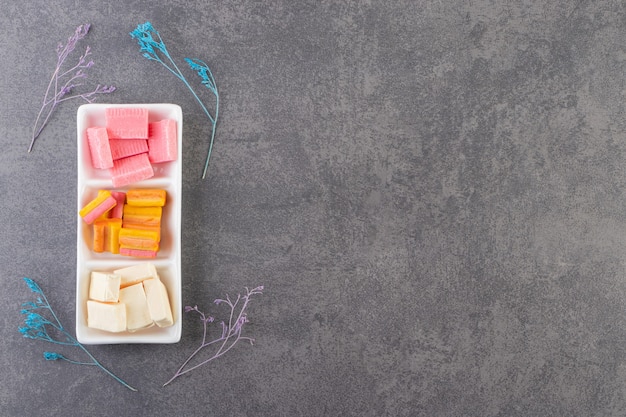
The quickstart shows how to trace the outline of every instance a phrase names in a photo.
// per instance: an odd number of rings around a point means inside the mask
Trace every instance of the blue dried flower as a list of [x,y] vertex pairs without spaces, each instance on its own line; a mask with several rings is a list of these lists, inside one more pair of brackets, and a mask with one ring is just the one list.
[[55,352],[47,352],[47,351],[43,353],[45,359],[48,360],[56,360],[63,359],[65,358],[61,355]]
[[[71,363],[85,365],[95,365],[111,376],[117,381],[126,387],[136,392],[136,390],[107,369],[98,361],[91,354],[83,345],[76,340],[62,324],[54,312],[40,286],[33,280],[29,278],[24,278],[25,284],[34,292],[41,295],[37,298],[37,303],[30,302],[26,302],[22,304],[23,309],[19,312],[24,315],[24,322],[25,326],[17,328],[24,338],[46,341],[59,345],[75,346],[82,350],[89,358],[91,362],[80,362],[69,359],[62,355],[55,352],[50,352],[46,351],[43,355],[46,360],[64,360]],[[46,318],[48,314],[52,319]]]
[[201,107],[203,111],[210,120],[212,127],[210,141],[202,177],[204,179],[207,171],[214,141],[219,111],[219,95],[215,80],[207,64],[202,61],[185,58],[191,69],[197,72],[201,79],[201,84],[208,88],[212,92],[215,97],[215,111],[213,116],[191,86],[169,53],[158,31],[148,21],[143,24],[139,24],[129,35],[134,39],[136,39],[140,47],[140,51],[146,59],[155,61],[159,63],[185,84]]
[[42,294],[42,291],[38,284],[33,280],[29,278],[24,278],[24,280],[29,288],[30,288],[33,292]]
[[29,327],[36,329],[38,329],[42,328],[47,324],[51,324],[50,321],[44,319],[41,315],[35,313],[29,312],[31,313],[28,313],[25,320],[25,324]]
[[137,40],[140,46],[140,51],[144,52],[143,56],[146,58],[162,62],[154,48],[169,57],[166,47],[157,31],[155,30],[150,22],[146,22],[137,26],[137,28],[130,33],[131,37]]
[[22,304],[22,307],[26,307],[22,310],[21,309],[21,313],[24,314],[31,310],[38,307],[37,306],[34,302],[26,302]]

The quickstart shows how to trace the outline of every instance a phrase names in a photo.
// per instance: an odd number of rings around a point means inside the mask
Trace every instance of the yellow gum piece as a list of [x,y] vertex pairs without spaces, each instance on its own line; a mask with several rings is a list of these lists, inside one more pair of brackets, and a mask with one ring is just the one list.
[[79,211],[80,216],[83,217],[85,216],[101,204],[111,196],[111,192],[107,190],[99,190],[97,196],[86,205]]
[[100,253],[104,252],[105,240],[105,222],[98,220],[94,222],[93,229],[93,252]]
[[120,249],[135,250],[154,252],[158,252],[159,250],[159,243],[153,243],[149,244],[145,242],[143,242],[140,244],[133,243],[127,244],[120,244]]
[[132,189],[127,191],[126,196],[126,201],[128,205],[135,206],[149,207],[150,206],[157,206],[161,207],[165,205],[166,199],[166,190],[162,189]]
[[122,228],[130,229],[147,230],[155,232],[157,237],[157,241],[160,241],[161,232],[161,228],[160,225],[154,226],[147,225],[142,223],[132,222],[134,221],[123,220],[122,224]]
[[119,234],[119,242],[120,246],[135,249],[154,250],[158,250],[159,246],[159,235],[157,232],[150,230],[133,229],[125,228],[121,228]]
[[119,254],[119,235],[122,225],[122,219],[112,218],[110,219],[99,219],[94,222],[94,252],[101,252],[105,251],[114,254]]
[[122,219],[109,219],[107,223],[108,227],[105,242],[105,250],[107,250],[113,254],[119,254],[120,245],[119,244],[119,236],[122,226]]
[[133,206],[128,204],[124,204],[123,218],[124,222],[143,224],[147,226],[160,226],[162,214],[162,206],[153,207]]
[[99,216],[96,220],[96,221],[101,220],[106,220],[110,218],[111,214],[111,210],[108,210]]

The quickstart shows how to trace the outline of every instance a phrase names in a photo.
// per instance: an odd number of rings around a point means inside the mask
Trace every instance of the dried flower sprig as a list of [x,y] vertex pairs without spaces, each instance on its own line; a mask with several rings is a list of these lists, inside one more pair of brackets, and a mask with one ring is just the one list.
[[24,280],[33,293],[37,294],[37,298],[35,302],[29,302],[23,303],[21,312],[25,317],[24,321],[25,327],[19,327],[20,333],[26,338],[45,341],[64,346],[74,346],[79,348],[89,357],[90,361],[86,362],[72,360],[56,352],[50,352],[46,351],[43,355],[46,360],[64,360],[70,363],[84,365],[97,366],[125,387],[133,391],[138,391],[115,375],[101,364],[81,343],[76,340],[62,324],[53,310],[40,286],[33,280],[29,278],[24,278]]
[[207,64],[200,60],[195,60],[188,58],[184,58],[192,70],[196,71],[199,77],[202,79],[201,84],[211,91],[215,97],[215,113],[213,118],[204,106],[205,112],[209,119],[212,125],[212,129],[209,147],[202,178],[205,178],[212,150],[217,125],[217,121],[219,113],[219,92],[213,75]]
[[[185,312],[195,312],[200,315],[200,320],[203,325],[203,337],[200,346],[193,352],[176,372],[173,377],[166,382],[163,386],[167,385],[177,378],[222,356],[236,345],[239,341],[244,340],[253,344],[254,339],[242,335],[243,329],[248,320],[246,310],[253,295],[262,294],[264,287],[260,286],[250,290],[246,287],[246,294],[242,296],[239,293],[237,297],[233,302],[227,294],[225,299],[217,299],[213,302],[217,305],[226,304],[230,308],[230,312],[228,322],[220,321],[221,333],[220,337],[207,341],[209,323],[213,323],[215,319],[199,310],[197,305],[193,307],[189,306],[185,306]],[[209,358],[195,365],[185,369],[189,362],[202,350],[209,346],[217,346],[217,348]]]
[[169,52],[158,31],[154,28],[150,22],[138,25],[136,29],[130,32],[130,36],[138,41],[141,51],[146,59],[155,61],[159,63],[185,84],[201,107],[211,122],[212,130],[209,146],[202,175],[203,180],[205,178],[211,156],[217,125],[219,110],[219,92],[213,75],[207,64],[200,60],[187,58],[185,60],[192,70],[196,71],[202,80],[201,84],[208,88],[212,92],[215,97],[215,110],[213,116],[209,111],[185,77],[173,59]]
[[[92,67],[95,63],[91,60],[87,61],[87,57],[91,55],[91,48],[87,46],[84,53],[79,58],[78,63],[68,69],[64,70],[63,66],[67,58],[74,50],[78,42],[86,36],[90,28],[89,24],[78,26],[73,35],[69,37],[66,44],[59,43],[56,50],[57,56],[57,62],[56,67],[51,77],[43,99],[42,106],[38,114],[33,127],[33,133],[28,152],[31,152],[35,142],[47,124],[52,114],[60,103],[73,99],[80,98],[90,103],[94,101],[97,95],[111,93],[116,90],[114,86],[98,85],[91,91],[84,93],[78,93],[74,92],[75,88],[83,85],[76,81],[87,78],[86,70]],[[43,121],[40,122],[43,116]]]

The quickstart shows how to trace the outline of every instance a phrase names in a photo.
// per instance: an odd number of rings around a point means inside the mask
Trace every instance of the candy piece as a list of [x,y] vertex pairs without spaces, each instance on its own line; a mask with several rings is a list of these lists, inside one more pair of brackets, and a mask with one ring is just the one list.
[[148,144],[146,139],[111,139],[109,142],[112,160],[115,160],[134,155],[142,153],[148,152]]
[[109,210],[105,212],[96,219],[93,223],[95,224],[95,221],[101,220],[105,220],[111,218],[111,213],[115,208],[117,205],[117,203],[114,207]]
[[93,251],[99,253],[104,252],[105,234],[105,221],[99,220],[95,220],[93,228]]
[[[106,251],[115,254],[119,254],[119,234],[122,227],[122,219],[111,218],[109,219],[99,219],[94,222],[94,252],[101,252]],[[103,249],[98,251],[99,248]],[[98,241],[95,241],[97,237]]]
[[125,200],[125,192],[115,191],[111,191],[111,195],[115,198],[117,203],[109,212],[111,218],[123,218],[123,212]]
[[121,289],[119,293],[120,302],[126,306],[126,329],[131,332],[152,326],[153,322],[150,316],[146,297],[142,283],[138,283]]
[[92,166],[97,169],[107,169],[113,167],[113,160],[106,128],[102,127],[94,127],[86,129],[87,140],[91,158]]
[[144,280],[143,284],[148,306],[149,313],[151,318],[158,327],[167,327],[173,325],[173,318],[166,287],[160,280],[161,279],[153,279]]
[[106,128],[108,133],[109,139],[148,139],[148,110],[144,108],[107,108],[105,112]]
[[79,211],[79,214],[87,224],[91,224],[99,217],[104,213],[109,210],[117,204],[116,200],[112,196],[110,191],[106,190],[99,190],[97,196],[86,205]]
[[140,154],[120,159],[113,161],[113,168],[110,169],[112,181],[114,187],[121,187],[132,183],[150,178],[154,176],[154,171],[146,153]]
[[137,224],[155,227],[160,227],[162,216],[162,207],[152,207],[134,206],[126,204],[123,210],[123,220],[125,225]]
[[145,251],[158,252],[160,248],[160,243],[155,241],[141,241],[134,239],[136,240],[120,242],[120,252],[122,249],[127,250],[140,250]]
[[107,228],[105,231],[105,250],[113,254],[119,254],[120,247],[119,242],[119,234],[122,227],[122,223],[121,219],[110,219],[107,223]]
[[[156,242],[159,243],[161,242],[161,228],[157,226],[148,226],[138,223],[130,223],[122,223],[122,228],[125,229],[146,230],[151,232],[156,238]],[[158,250],[161,244],[157,245],[155,250]],[[131,246],[126,246],[127,250],[133,247]],[[134,249],[139,249],[138,247]]]
[[123,288],[127,286],[136,284],[141,282],[146,279],[155,278],[159,278],[155,266],[151,263],[147,262],[143,262],[138,264],[123,268],[117,269],[112,272],[121,276],[120,288]]
[[132,249],[152,250],[155,251],[159,249],[159,238],[158,234],[150,230],[146,230],[122,228],[119,234],[119,241],[120,247]]
[[160,242],[161,232],[161,227],[159,226],[149,226],[141,223],[125,221],[123,219],[122,228],[141,230],[145,230],[153,232],[154,234],[157,238],[157,242]]
[[126,198],[126,204],[134,206],[141,206],[145,207],[150,206],[164,206],[166,202],[166,198],[167,192],[163,189],[132,189],[127,191]]
[[176,120],[172,119],[165,119],[158,122],[149,123],[148,152],[149,158],[152,163],[157,163],[177,160],[177,149],[178,145],[177,140],[177,129]]
[[126,306],[121,303],[104,303],[91,300],[87,300],[87,326],[91,328],[103,330],[111,332],[121,332],[126,330],[127,325]]
[[120,246],[120,255],[133,257],[144,258],[156,258],[157,254],[157,250],[147,250],[127,248],[123,246]]
[[119,275],[103,272],[93,271],[91,275],[89,291],[89,299],[104,302],[117,302],[119,299],[121,276]]

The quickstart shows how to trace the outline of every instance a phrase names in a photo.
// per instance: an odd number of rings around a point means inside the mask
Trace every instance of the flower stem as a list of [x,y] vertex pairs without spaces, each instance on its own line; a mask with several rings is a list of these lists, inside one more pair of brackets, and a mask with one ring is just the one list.
[[[91,359],[92,363],[76,361],[67,358],[56,354],[55,353],[51,360],[62,359],[75,364],[97,366],[125,387],[133,391],[138,391],[118,377],[101,364],[77,339],[72,336],[68,330],[64,327],[51,306],[45,294],[39,285],[31,279],[25,278],[24,279],[31,290],[39,295],[36,303],[31,302],[23,304],[30,308],[23,309],[21,312],[26,315],[25,323],[27,327],[18,328],[26,338],[42,340],[59,345],[70,346],[75,346],[79,348]],[[34,310],[43,309],[49,311],[44,316]],[[48,333],[47,325],[54,329],[54,334]],[[52,321],[48,318],[50,316],[54,317]],[[60,337],[63,334],[64,339]]]
[[[223,303],[228,305],[230,309],[228,323],[221,322],[222,328],[222,336],[207,343],[206,341],[208,317],[196,307],[186,307],[186,312],[194,311],[199,314],[203,323],[203,334],[202,343],[191,354],[178,369],[170,379],[163,384],[163,388],[168,385],[177,378],[190,372],[222,356],[232,349],[240,340],[247,340],[252,344],[254,340],[251,338],[242,336],[243,326],[247,323],[246,314],[246,310],[253,294],[262,294],[263,286],[259,286],[250,291],[246,287],[246,293],[242,298],[239,294],[233,303],[228,295],[223,299],[214,300],[217,305]],[[219,343],[219,346],[212,356],[205,360],[197,364],[186,369],[185,368],[194,357],[203,349],[209,346]],[[239,304],[243,298],[241,306],[234,322],[235,313]]]
[[136,392],[137,390],[118,377],[101,364],[84,346],[77,341],[76,340],[77,346],[78,346],[87,354],[94,363],[97,366],[121,384],[132,391]]
[[215,120],[212,121],[212,130],[209,148],[206,159],[202,175],[202,179],[205,179],[208,168],[209,162],[211,156],[217,124],[218,113],[219,107],[219,94],[216,97],[216,103]]

